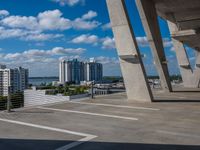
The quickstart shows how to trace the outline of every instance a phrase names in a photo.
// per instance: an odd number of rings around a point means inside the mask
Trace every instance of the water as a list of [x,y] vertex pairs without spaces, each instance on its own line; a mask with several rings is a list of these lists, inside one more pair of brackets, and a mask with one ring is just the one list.
[[38,78],[34,77],[30,77],[32,78],[29,78],[29,84],[31,84],[35,86],[37,86],[45,83],[48,84],[52,83],[54,81],[59,81],[59,78],[57,77],[36,77]]

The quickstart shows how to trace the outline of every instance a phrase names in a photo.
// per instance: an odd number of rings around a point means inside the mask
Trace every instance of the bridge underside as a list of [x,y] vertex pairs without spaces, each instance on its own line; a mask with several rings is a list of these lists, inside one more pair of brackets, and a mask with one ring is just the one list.
[[[160,78],[162,90],[168,93],[172,92],[172,88],[170,80],[166,57],[164,51],[163,41],[161,35],[159,26],[158,17],[159,16],[167,21],[173,44],[176,54],[182,78],[184,87],[189,88],[199,88],[200,72],[200,41],[199,43],[200,35],[200,0],[194,0],[190,1],[186,0],[135,0],[140,16],[153,56],[154,62]],[[120,61],[122,73],[124,78],[125,84],[127,91],[127,95],[129,100],[136,100],[146,102],[153,100],[152,92],[148,84],[147,77],[144,67],[139,49],[133,31],[126,8],[125,1],[123,0],[106,0],[109,12],[112,27],[118,53]],[[196,63],[195,68],[192,68],[186,50],[186,46],[193,48],[189,50],[194,50],[196,54]]]

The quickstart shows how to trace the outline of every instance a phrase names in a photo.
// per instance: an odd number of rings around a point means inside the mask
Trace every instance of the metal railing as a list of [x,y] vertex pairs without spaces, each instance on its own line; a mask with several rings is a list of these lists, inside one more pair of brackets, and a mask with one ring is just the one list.
[[24,96],[23,92],[19,92],[11,93],[10,91],[10,87],[8,90],[8,95],[6,96],[0,96],[0,111],[8,110],[6,111],[11,112],[11,109],[19,108],[24,106]]

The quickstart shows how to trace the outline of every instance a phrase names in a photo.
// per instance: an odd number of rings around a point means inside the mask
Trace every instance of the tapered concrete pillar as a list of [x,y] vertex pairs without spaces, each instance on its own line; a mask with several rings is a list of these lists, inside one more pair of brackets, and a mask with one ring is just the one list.
[[[178,32],[178,28],[176,24],[172,22],[168,21],[168,24],[172,39],[172,40],[174,47],[177,58],[178,63],[184,86],[184,87],[193,88],[197,88],[199,84],[200,72],[200,67],[199,69],[198,64],[194,70],[192,70],[190,62],[185,48],[183,43],[173,37],[174,34]],[[197,56],[197,62],[199,61],[200,64],[200,60],[199,53],[198,51],[196,52]]]
[[169,75],[166,58],[165,56],[163,44],[159,26],[156,9],[153,1],[151,0],[136,0],[137,7],[146,33],[154,58],[155,64],[157,70],[161,81],[161,85],[163,89],[165,92],[172,91],[172,89]]
[[150,102],[152,99],[152,94],[149,86],[148,83],[141,56],[136,41],[133,31],[130,25],[130,23],[125,6],[124,1],[125,0],[106,0],[110,17],[112,27],[114,36],[115,38],[116,46],[120,61],[121,69],[125,84],[128,99],[130,100],[134,100],[144,102]]
[[193,79],[195,83],[195,87],[200,88],[200,48],[197,48],[195,49],[196,53],[196,63],[195,67],[193,71],[194,77],[194,79]]

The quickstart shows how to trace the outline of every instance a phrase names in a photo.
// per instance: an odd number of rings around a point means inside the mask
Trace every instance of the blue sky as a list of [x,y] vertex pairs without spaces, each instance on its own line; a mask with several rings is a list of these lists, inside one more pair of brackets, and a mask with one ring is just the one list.
[[[60,59],[70,59],[77,58],[81,60],[86,60],[91,57],[104,64],[104,75],[121,75],[119,64],[114,42],[112,31],[110,27],[108,14],[106,6],[105,0],[27,0],[8,0],[4,1],[0,1],[0,63],[6,64],[10,67],[22,66],[30,69],[30,76],[58,76],[58,63]],[[151,53],[134,1],[130,0],[126,0],[127,5],[131,21],[141,52],[145,54],[144,60],[146,68],[148,74],[155,75],[156,73]],[[167,57],[170,60],[169,67],[171,74],[179,73],[175,55],[171,41],[169,37],[169,32],[165,21],[159,19]],[[193,53],[188,54],[193,58]]]

